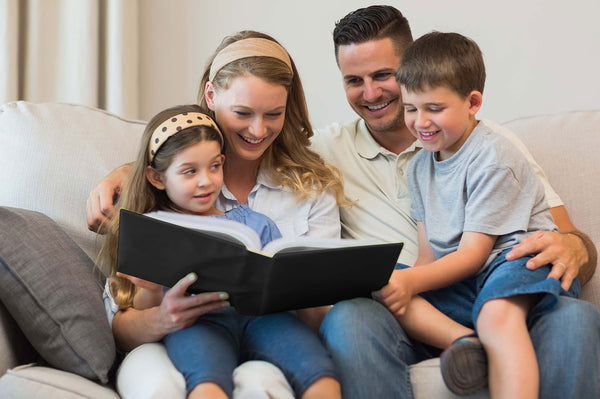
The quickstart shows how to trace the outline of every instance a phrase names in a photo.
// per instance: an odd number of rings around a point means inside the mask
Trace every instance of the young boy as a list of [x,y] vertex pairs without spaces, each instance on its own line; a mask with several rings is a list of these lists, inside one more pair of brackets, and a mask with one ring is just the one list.
[[[419,254],[414,267],[396,270],[389,284],[380,291],[378,300],[384,303],[413,338],[443,349],[461,333],[473,333],[455,340],[442,356],[442,373],[448,388],[458,394],[469,394],[485,386],[488,381],[485,361],[489,366],[489,384],[492,398],[537,398],[539,385],[538,365],[527,327],[528,316],[534,312],[551,311],[559,295],[567,295],[556,279],[546,279],[551,266],[531,271],[525,267],[527,258],[509,262],[504,256],[512,246],[536,230],[557,230],[547,205],[542,184],[520,152],[506,139],[495,131],[497,125],[487,121],[477,121],[476,114],[481,107],[485,76],[485,69],[480,48],[471,40],[458,34],[433,32],[418,39],[406,50],[396,76],[401,88],[406,124],[413,135],[421,141],[425,150],[417,154],[409,167],[407,177],[412,200],[411,214],[417,222]],[[448,317],[457,322],[454,330],[436,331],[436,320]]]

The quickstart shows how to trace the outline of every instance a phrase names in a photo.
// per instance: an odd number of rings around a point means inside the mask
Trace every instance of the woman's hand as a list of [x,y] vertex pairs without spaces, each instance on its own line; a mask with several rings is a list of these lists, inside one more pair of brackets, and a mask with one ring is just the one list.
[[87,219],[88,229],[95,232],[102,233],[99,229],[102,224],[107,222],[116,214],[116,210],[114,206],[123,185],[128,172],[131,166],[129,163],[116,169],[104,178],[89,194],[86,205]]
[[186,290],[197,278],[197,274],[191,273],[182,279],[174,286],[166,292],[161,303],[156,312],[153,322],[164,331],[164,335],[193,325],[197,318],[206,313],[229,306],[228,298],[228,294],[221,292],[203,293],[195,295],[189,295]]
[[163,298],[163,286],[155,283],[128,275],[121,273],[117,273],[117,276],[127,279],[137,287],[133,301],[133,307],[139,310],[147,309],[155,306],[159,306]]
[[117,312],[113,320],[113,333],[119,348],[125,351],[129,351],[142,344],[160,341],[163,337],[172,332],[191,326],[199,316],[215,310],[221,309],[229,306],[228,295],[222,292],[203,293],[192,296],[185,291],[198,277],[194,274],[190,274],[181,280],[164,294],[162,301],[158,306],[143,310],[130,308]]

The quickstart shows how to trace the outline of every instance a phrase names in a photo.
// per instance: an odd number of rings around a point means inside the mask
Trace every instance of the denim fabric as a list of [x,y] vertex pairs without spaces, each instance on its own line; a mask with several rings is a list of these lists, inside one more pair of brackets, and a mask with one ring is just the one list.
[[271,241],[282,237],[282,236],[276,224],[267,216],[258,212],[254,211],[246,204],[240,204],[238,207],[231,209],[221,216],[213,216],[211,217],[222,218],[238,222],[246,225],[252,228],[259,235],[261,242],[262,247]]
[[[344,399],[357,399],[369,397],[392,398],[414,398],[408,366],[439,355],[438,351],[409,338],[389,311],[383,305],[373,300],[361,298],[338,303],[328,313],[321,326],[321,336],[336,365]],[[557,300],[551,312],[543,299],[531,309],[527,320],[531,338],[537,355],[540,374],[540,398],[600,398],[600,312],[592,304],[573,298],[579,294],[580,284],[576,281],[568,295],[548,296]],[[466,312],[454,312],[451,317],[456,317],[466,324],[472,325],[471,307],[475,300],[475,288],[467,285],[462,288],[469,294],[463,300],[448,307],[455,310],[464,306]]]
[[336,377],[332,360],[319,340],[317,335],[291,313],[279,313],[256,317],[240,315],[232,307],[204,315],[191,327],[167,335],[164,340],[168,354],[176,367],[185,377],[188,393],[200,382],[216,382],[231,397],[234,388],[232,377],[235,367],[246,360],[264,360],[274,364],[281,369],[298,397],[318,378],[324,376]]
[[[505,298],[522,294],[548,294],[541,298],[537,305],[538,316],[542,311],[550,311],[556,304],[559,294],[578,298],[580,290],[580,282],[576,279],[568,292],[562,289],[558,280],[547,278],[552,266],[544,266],[532,271],[526,268],[525,264],[530,257],[524,257],[510,262],[506,260],[505,255],[511,249],[507,249],[499,254],[486,269],[477,275],[445,288],[424,293],[420,295],[453,320],[473,329],[482,305],[492,299]],[[402,268],[407,266],[400,265],[396,268]]]

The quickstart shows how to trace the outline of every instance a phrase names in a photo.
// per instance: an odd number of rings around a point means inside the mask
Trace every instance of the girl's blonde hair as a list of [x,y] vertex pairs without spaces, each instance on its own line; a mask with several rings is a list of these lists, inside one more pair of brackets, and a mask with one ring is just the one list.
[[[202,141],[217,141],[222,149],[224,144],[222,134],[211,126],[196,126],[187,128],[170,137],[164,142],[151,160],[149,154],[150,140],[155,129],[165,121],[178,114],[189,112],[200,112],[208,115],[200,106],[193,104],[177,106],[161,111],[148,122],[143,133],[137,156],[129,171],[116,205],[117,211],[123,208],[140,213],[145,213],[160,210],[177,210],[164,191],[156,188],[146,179],[146,170],[149,165],[160,173],[164,172],[170,165],[175,155],[192,145]],[[97,264],[101,270],[109,270],[109,285],[111,293],[120,309],[132,306],[135,287],[129,280],[116,276],[116,270],[119,217],[118,212],[106,227],[107,233],[99,253]]]
[[[326,164],[318,154],[309,149],[310,139],[314,133],[309,120],[307,107],[303,89],[296,66],[290,56],[292,71],[281,59],[265,56],[253,56],[232,61],[217,72],[212,82],[217,93],[227,89],[234,78],[253,75],[270,83],[284,86],[288,94],[284,124],[281,133],[262,156],[261,166],[272,170],[274,182],[290,188],[295,194],[299,201],[329,190],[334,194],[339,206],[349,205],[344,196],[342,178],[338,170],[334,167]],[[206,84],[209,80],[210,67],[217,54],[224,48],[237,41],[250,38],[262,38],[277,42],[274,38],[262,33],[253,31],[241,31],[236,34],[225,38],[210,59],[201,81],[197,100],[202,108],[209,109],[204,95]]]

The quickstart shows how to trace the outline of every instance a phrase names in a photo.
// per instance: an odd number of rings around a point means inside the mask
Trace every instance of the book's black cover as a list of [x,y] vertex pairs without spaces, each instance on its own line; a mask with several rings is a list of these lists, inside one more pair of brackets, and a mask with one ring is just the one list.
[[247,250],[244,245],[213,234],[184,227],[125,210],[120,210],[117,268],[119,272],[170,287],[190,272],[196,273],[199,279],[188,288],[190,293],[220,291],[229,292],[231,304],[242,314],[255,315],[333,304],[341,300],[357,297],[370,297],[371,293],[387,284],[403,245],[402,243],[389,243],[333,248],[301,248],[297,250],[284,250],[271,257]]

